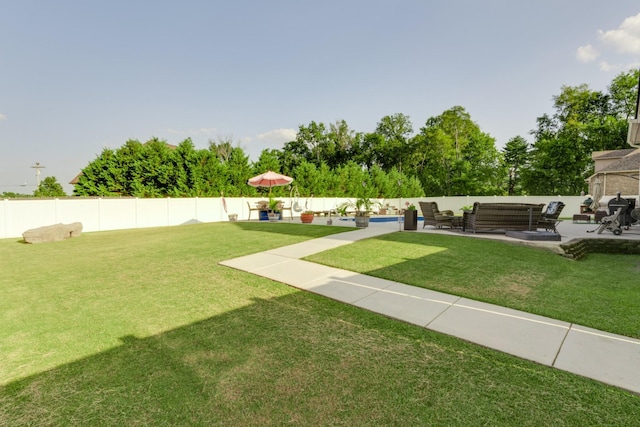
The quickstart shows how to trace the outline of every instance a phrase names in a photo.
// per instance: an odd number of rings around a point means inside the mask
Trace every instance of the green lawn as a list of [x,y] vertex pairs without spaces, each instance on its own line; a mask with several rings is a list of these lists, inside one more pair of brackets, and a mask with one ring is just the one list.
[[[217,223],[153,229],[87,233],[79,238],[50,244],[24,245],[11,238],[0,242],[0,426],[41,425],[349,425],[633,425],[638,419],[640,396],[386,318],[242,272],[216,265],[218,261],[345,230],[341,228],[308,225],[249,223]],[[404,262],[424,243],[406,242]],[[361,252],[356,242],[347,253],[352,260]],[[396,246],[387,236],[373,240]],[[439,246],[438,253],[458,250]]]
[[637,306],[640,299],[640,261],[637,256],[592,254],[580,261],[574,261],[544,250],[523,245],[476,239],[465,237],[418,233],[394,233],[310,256],[308,260],[425,288],[431,289],[512,308],[635,338],[640,338],[640,311]]

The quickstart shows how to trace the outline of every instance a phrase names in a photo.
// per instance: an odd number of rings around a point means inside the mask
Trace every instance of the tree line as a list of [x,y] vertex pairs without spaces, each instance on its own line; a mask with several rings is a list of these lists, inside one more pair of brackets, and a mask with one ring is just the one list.
[[[497,150],[495,138],[483,131],[462,106],[455,106],[434,117],[429,117],[416,133],[409,117],[400,113],[382,117],[373,132],[358,132],[350,128],[344,119],[328,124],[314,121],[299,127],[295,140],[285,143],[283,149],[265,149],[253,163],[242,148],[228,140],[210,141],[208,149],[196,149],[189,138],[174,146],[155,138],[143,143],[132,139],[117,149],[106,148],[83,169],[73,195],[87,196],[184,197],[253,196],[264,194],[267,190],[248,186],[247,179],[270,169],[294,177],[294,185],[300,194],[322,197],[358,196],[387,198],[432,196],[577,194],[588,189],[584,179],[593,173],[592,152],[625,148],[629,118],[634,116],[638,91],[639,71],[631,70],[617,75],[605,91],[593,91],[586,85],[562,87],[559,95],[552,96],[554,112],[537,117],[536,128],[531,131],[532,144],[520,135],[512,137],[501,150]],[[287,195],[291,187],[273,188],[275,195]]]
[[[118,149],[104,149],[98,157],[83,169],[74,190],[74,195],[87,196],[183,197],[217,197],[223,194],[230,197],[243,196],[254,197],[268,192],[268,188],[255,188],[246,184],[249,178],[269,170],[278,171],[295,178],[294,185],[300,195],[341,196],[345,194],[355,194],[386,198],[422,194],[419,182],[395,169],[386,172],[376,165],[364,170],[357,162],[350,161],[330,167],[324,162],[315,163],[303,159],[284,167],[281,161],[283,153],[276,150],[264,150],[257,162],[250,162],[242,148],[233,145],[231,141],[210,142],[208,149],[195,149],[193,142],[188,138],[175,147],[155,138],[144,143],[134,140],[128,141]],[[272,195],[288,195],[293,189],[289,187],[273,187]]]

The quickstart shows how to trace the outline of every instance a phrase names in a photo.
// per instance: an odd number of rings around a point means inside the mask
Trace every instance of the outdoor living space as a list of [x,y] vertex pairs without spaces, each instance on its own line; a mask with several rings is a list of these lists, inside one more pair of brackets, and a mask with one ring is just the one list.
[[[513,231],[509,232],[500,227],[474,232],[466,227],[465,220],[465,215],[451,212],[453,221],[446,223],[453,226],[435,227],[425,224],[423,215],[419,216],[417,232],[436,233],[445,233],[473,238],[500,240],[514,242],[527,242],[533,244],[537,241],[543,246],[557,247],[575,239],[595,239],[640,240],[640,223],[633,222],[629,227],[622,227],[621,235],[617,236],[607,229],[597,231],[602,224],[593,220],[584,222],[572,220],[573,210],[571,206],[561,211],[560,215],[553,222],[553,227],[552,231],[547,230],[543,224],[532,220],[532,233],[528,233],[529,223],[528,212],[525,208],[526,219],[521,228],[525,237]],[[391,230],[404,231],[404,215],[382,215],[375,213],[370,216],[369,227],[381,227]],[[313,224],[350,227],[354,226],[353,212],[347,216],[341,216],[333,210],[326,210],[324,214],[320,213],[319,217],[314,220]],[[292,219],[284,219],[290,223],[300,223],[299,216]],[[556,203],[552,201],[545,204],[542,213],[546,212],[549,205]],[[534,234],[543,238],[531,238],[526,234]],[[523,206],[519,203],[515,205]]]
[[[287,277],[273,280],[218,264],[261,254],[262,258],[276,260],[288,253],[334,267],[334,280],[320,289],[339,288],[341,283],[358,281],[360,291],[377,289],[390,278],[426,292],[428,288],[461,298],[480,299],[513,309],[533,309],[557,319],[637,339],[637,277],[634,258],[596,256],[577,262],[522,244],[515,245],[441,230],[394,232],[398,224],[374,223],[364,231],[345,226],[274,224],[254,221],[87,233],[80,238],[44,245],[24,245],[13,239],[0,240],[3,269],[0,334],[0,424],[17,425],[27,418],[31,424],[66,424],[70,419],[87,420],[103,425],[144,424],[205,424],[214,419],[237,425],[265,418],[267,424],[281,424],[296,418],[302,424],[362,423],[411,424],[413,419],[439,424],[474,424],[479,417],[498,425],[504,420],[541,424],[572,420],[577,423],[632,424],[640,407],[638,396],[622,389],[546,366],[415,325],[285,285],[286,280],[299,280],[311,287],[318,276],[293,269],[252,263],[250,268],[268,275],[279,271]],[[620,283],[614,292],[592,280],[607,269],[619,272]],[[399,292],[384,293],[389,301],[400,296]],[[310,262],[313,271],[329,268]],[[353,233],[366,239],[350,243]],[[513,271],[527,270],[527,279]],[[344,267],[356,273],[340,273]]]
[[[407,233],[416,233],[441,234],[464,237],[471,239],[483,239],[500,241],[551,248],[555,251],[560,251],[559,246],[580,239],[602,239],[623,241],[627,240],[640,241],[640,224],[633,225],[623,231],[621,235],[614,235],[611,231],[604,230],[598,233],[599,223],[591,222],[575,222],[566,217],[561,217],[557,224],[557,233],[560,239],[546,240],[524,240],[503,231],[489,231],[473,233],[465,230],[461,227],[445,228],[422,227],[422,217],[416,230]],[[403,216],[373,216],[368,227],[382,228],[389,232],[396,231],[404,233]],[[332,220],[330,224],[322,220],[313,222],[317,225],[326,225],[348,227],[354,227],[353,218],[349,219],[337,217],[327,218]],[[299,219],[293,218],[292,223],[300,223]],[[462,219],[462,215],[455,217]]]
[[4,66],[0,126],[5,147],[0,158],[0,427],[183,427],[311,427],[640,426],[640,10],[635,2],[447,2],[235,2],[105,2],[99,3],[13,1],[3,5]]

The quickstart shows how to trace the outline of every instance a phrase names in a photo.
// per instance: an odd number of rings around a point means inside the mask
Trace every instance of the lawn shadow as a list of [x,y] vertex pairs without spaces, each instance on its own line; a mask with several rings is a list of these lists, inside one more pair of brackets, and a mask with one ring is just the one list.
[[[432,389],[421,387],[422,379],[414,373],[416,363],[432,363],[434,357],[441,358],[448,364],[448,353],[469,352],[473,347],[467,343],[304,292],[296,292],[269,299],[253,298],[252,303],[212,317],[148,337],[121,336],[121,345],[0,386],[0,425],[203,425],[306,425],[357,424],[373,413],[372,422],[409,424],[419,412],[432,411],[431,407],[415,405],[405,419],[396,410],[415,394],[432,394]],[[437,381],[445,387],[452,382],[444,370]],[[422,346],[420,342],[437,342],[438,347]],[[455,346],[443,352],[438,346]],[[437,354],[424,355],[435,349]]]
[[[120,338],[121,345],[113,348],[10,383],[0,387],[0,425],[204,425],[219,424],[221,415],[233,413],[247,424],[253,417],[260,418],[258,401],[265,399],[284,355],[296,357],[289,343],[290,317],[300,304],[304,294],[299,293],[267,300],[254,298],[252,304],[197,322],[144,338],[128,335]],[[271,413],[270,417],[285,422],[290,415],[285,407],[281,413]]]

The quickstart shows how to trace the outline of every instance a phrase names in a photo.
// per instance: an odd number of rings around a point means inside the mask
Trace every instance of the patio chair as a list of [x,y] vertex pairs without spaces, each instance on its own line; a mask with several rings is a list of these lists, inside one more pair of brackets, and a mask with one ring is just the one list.
[[553,201],[548,204],[545,212],[543,212],[537,224],[538,228],[543,228],[547,231],[551,232],[558,233],[556,227],[559,222],[559,216],[565,205],[562,201]]
[[292,212],[292,207],[291,205],[287,206],[286,207],[282,201],[280,201],[278,207],[278,208],[282,213],[284,216],[284,211],[286,211],[288,210],[290,214],[290,219],[293,219]]
[[446,210],[440,211],[436,202],[419,202],[420,207],[424,218],[423,229],[427,225],[431,225],[437,228],[441,228],[445,226],[452,228],[452,223],[454,216],[452,210]]
[[255,211],[259,213],[262,209],[259,207],[255,207],[255,208],[251,206],[251,203],[247,201],[248,209],[249,209],[248,220],[250,220],[252,210],[253,211]]

